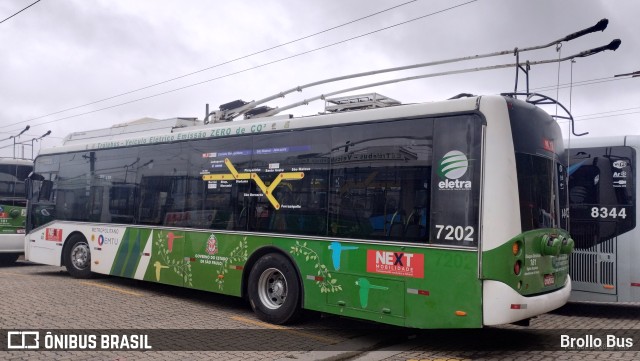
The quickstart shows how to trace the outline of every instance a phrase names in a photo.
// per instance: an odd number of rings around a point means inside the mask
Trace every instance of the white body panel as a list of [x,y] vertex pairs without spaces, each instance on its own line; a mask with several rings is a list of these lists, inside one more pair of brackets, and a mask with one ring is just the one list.
[[[564,287],[551,293],[529,297],[522,296],[503,283],[489,280],[483,282],[483,324],[487,326],[506,324],[533,317],[556,309],[564,305],[567,301],[570,295],[571,289],[571,280],[568,276]],[[512,308],[512,305],[520,305],[519,309]]]
[[[86,138],[82,141],[67,142],[66,146],[42,149],[40,154],[62,153],[66,152],[147,144],[194,139],[212,139],[239,134],[261,133],[321,126],[340,125],[386,119],[458,112],[471,111],[476,108],[476,97],[438,102],[407,105],[377,109],[332,114],[292,119],[288,116],[278,117],[259,118],[221,123],[211,123],[207,125],[176,128],[167,133],[148,135],[136,133],[123,134],[112,138]],[[494,97],[483,97],[483,99],[493,98],[502,99],[496,96]]]
[[480,109],[487,119],[484,161],[484,170],[481,230],[482,251],[488,251],[502,245],[508,240],[521,233],[521,222],[519,210],[518,183],[517,176],[515,172],[516,164],[509,116],[504,98],[490,97],[483,97],[480,105]]
[[24,247],[24,234],[6,234],[4,235],[0,235],[0,253],[23,253],[25,248]]
[[[57,221],[30,233],[27,237],[26,243],[29,250],[25,256],[28,260],[33,262],[58,266],[62,265],[62,253],[65,240],[73,233],[81,233],[88,242],[91,252],[91,268],[93,272],[104,274],[109,274],[118,249],[118,245],[127,227],[123,226],[116,226],[108,224],[93,224]],[[51,234],[55,230],[55,237]]]
[[129,138],[137,136],[145,136],[170,133],[175,128],[190,127],[198,124],[202,124],[202,121],[196,121],[195,119],[173,118],[160,120],[151,118],[144,118],[139,120],[115,125],[109,128],[99,129],[88,131],[69,133],[63,141],[63,145],[82,144],[90,142]]

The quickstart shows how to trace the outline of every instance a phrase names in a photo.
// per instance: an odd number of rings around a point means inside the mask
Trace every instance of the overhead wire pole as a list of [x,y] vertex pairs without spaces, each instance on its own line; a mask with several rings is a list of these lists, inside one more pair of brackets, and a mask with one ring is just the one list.
[[9,139],[13,139],[13,158],[15,158],[16,152],[15,148],[16,144],[16,139],[18,138],[24,133],[30,129],[30,127],[28,124],[21,132],[16,135],[13,135],[8,138]]
[[[30,142],[31,142],[31,158],[33,161],[34,157],[34,142],[37,142],[42,139],[46,137],[51,134],[51,130],[49,130],[41,136],[37,138],[32,138]],[[27,143],[22,143],[23,145],[23,146]],[[24,150],[23,151],[23,158],[24,156]],[[24,149],[24,147],[22,148]]]
[[[305,105],[312,101],[323,99],[327,97],[356,90],[395,83],[441,76],[458,74],[481,71],[492,70],[514,67],[518,63],[505,64],[448,71],[436,73],[413,76],[371,83],[323,94],[268,111],[261,114],[256,117],[264,117],[274,115],[283,111],[303,105]],[[593,55],[603,51],[610,50],[614,51],[621,45],[621,40],[615,39],[606,45],[581,52],[573,55],[558,59],[552,59],[530,62],[527,63],[530,65],[539,65],[560,62],[573,59],[579,57],[584,57]],[[573,119],[571,119],[573,129]]]
[[628,76],[632,78],[636,77],[640,77],[640,71],[635,71],[630,73],[620,74],[614,75],[614,77],[623,77]]
[[[236,108],[227,110],[222,115],[220,111],[214,111],[208,114],[215,116],[214,120],[231,120],[236,117],[245,113],[259,105],[275,99],[283,97],[291,93],[307,88],[323,84],[349,79],[405,70],[432,66],[492,57],[511,54],[515,53],[517,57],[516,66],[520,66],[518,55],[523,52],[543,49],[549,47],[598,31],[604,31],[608,24],[608,19],[602,19],[593,26],[568,35],[546,44],[528,47],[520,49],[516,47],[515,50],[506,50],[484,54],[455,58],[423,63],[399,67],[390,68],[347,75],[327,79],[306,84],[289,89],[256,101],[252,101]],[[518,75],[516,72],[516,88]]]

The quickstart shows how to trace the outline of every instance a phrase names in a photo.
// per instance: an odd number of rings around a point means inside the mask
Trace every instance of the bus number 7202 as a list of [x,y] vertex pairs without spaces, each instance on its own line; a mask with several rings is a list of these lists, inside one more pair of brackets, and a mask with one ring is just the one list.
[[438,229],[436,237],[437,239],[441,239],[441,235],[443,230],[445,231],[444,239],[454,241],[473,241],[474,228],[471,226],[464,227],[460,226],[444,225],[434,225]]

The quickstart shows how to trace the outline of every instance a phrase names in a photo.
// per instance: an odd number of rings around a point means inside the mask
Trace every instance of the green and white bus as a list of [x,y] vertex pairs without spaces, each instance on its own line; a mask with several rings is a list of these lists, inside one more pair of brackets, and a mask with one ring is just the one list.
[[470,96],[452,100],[347,111],[349,101],[325,114],[295,118],[289,115],[204,124],[193,120],[186,126],[180,118],[167,132],[126,132],[115,128],[96,138],[75,139],[58,148],[40,150],[29,186],[26,258],[33,262],[66,267],[71,276],[84,278],[96,273],[144,280],[247,298],[259,318],[279,325],[293,320],[305,309],[415,328],[472,328],[523,321],[565,305],[571,290],[568,259],[574,245],[567,229],[566,159],[561,132],[557,122],[540,108],[511,96]]
[[569,176],[570,214],[570,230],[575,239],[576,250],[571,256],[570,264],[573,281],[573,290],[570,300],[575,301],[620,302],[640,302],[640,265],[638,258],[640,251],[637,204],[637,154],[640,147],[640,137],[635,135],[615,136],[571,139]]
[[31,161],[27,160],[11,158],[0,158],[0,265],[9,265],[14,263],[24,252],[24,243],[26,212],[26,202],[25,181],[33,167]]

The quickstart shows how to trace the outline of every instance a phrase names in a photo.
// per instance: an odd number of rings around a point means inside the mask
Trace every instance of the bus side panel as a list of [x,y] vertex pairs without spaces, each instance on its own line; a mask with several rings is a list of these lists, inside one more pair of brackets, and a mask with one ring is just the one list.
[[213,232],[192,232],[187,235],[187,245],[185,249],[185,260],[189,259],[191,275],[189,277],[190,283],[187,287],[230,295],[240,296],[242,291],[242,278],[243,272],[250,272],[244,268],[248,257],[254,250],[262,245],[270,243],[270,238],[256,238],[238,234],[229,234]]
[[289,250],[300,270],[305,292],[304,307],[308,309],[396,325],[420,328],[463,328],[482,327],[480,283],[477,278],[477,253],[468,251],[416,248],[337,241],[332,242],[303,240],[296,242]]
[[[141,276],[136,277],[136,272],[140,264],[149,259],[144,251],[147,247],[147,243],[151,244],[151,230],[140,228],[128,228],[123,232],[123,236],[113,262],[107,261],[104,267],[110,267],[109,274],[124,277],[141,279]],[[99,264],[92,264],[92,271],[97,271]],[[103,245],[107,242],[103,241]]]
[[430,249],[425,252],[425,280],[411,279],[407,281],[407,326],[411,327],[444,328],[482,328],[482,291],[481,282],[477,279],[478,261],[478,254],[474,251],[465,251],[438,249]]
[[25,253],[28,255],[28,260],[32,262],[57,266],[61,266],[61,257],[64,239],[68,236],[69,233],[64,224],[56,223],[52,223],[45,227],[44,227],[35,232],[30,233],[26,238],[25,245],[29,250]]

